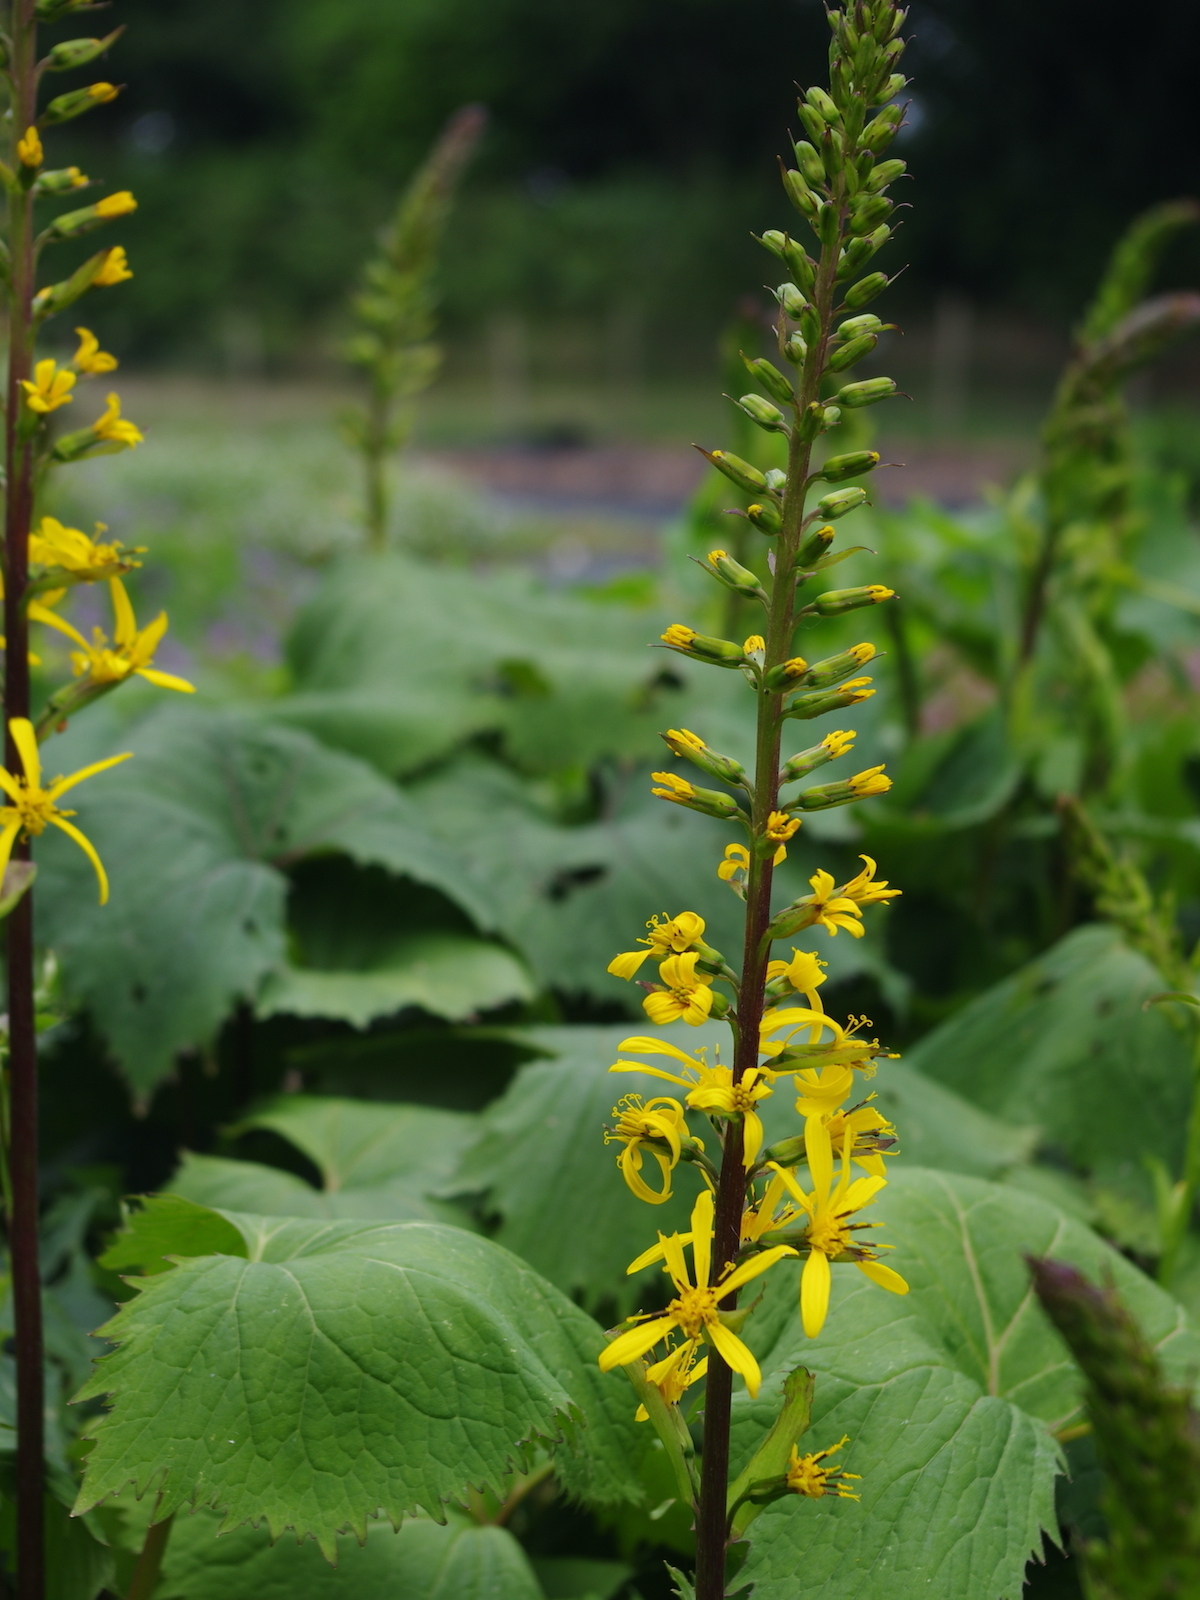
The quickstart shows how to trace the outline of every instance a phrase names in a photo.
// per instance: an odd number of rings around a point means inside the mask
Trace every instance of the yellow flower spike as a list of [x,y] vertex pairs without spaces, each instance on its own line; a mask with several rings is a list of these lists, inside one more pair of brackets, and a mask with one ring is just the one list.
[[130,279],[134,276],[128,266],[126,251],[123,246],[116,246],[109,249],[103,262],[92,280],[94,286],[111,286]]
[[144,436],[133,422],[121,418],[121,409],[119,396],[113,391],[106,398],[106,410],[93,425],[93,431],[98,439],[119,444],[131,448],[143,441]]
[[36,619],[55,628],[80,646],[71,656],[76,677],[86,676],[95,686],[109,686],[136,674],[159,687],[182,692],[194,692],[194,686],[182,678],[151,667],[153,655],[168,626],[167,613],[163,612],[144,629],[138,630],[129,598],[119,578],[108,579],[114,612],[114,639],[111,645],[102,630],[96,627],[90,644],[70,623],[48,611]]
[[43,416],[70,402],[73,398],[72,391],[76,381],[76,374],[64,368],[60,369],[54,359],[48,358],[37,363],[34,369],[34,380],[21,380],[21,387],[25,392],[27,409]]
[[129,214],[136,210],[138,203],[130,190],[116,192],[100,199],[95,205],[95,214],[99,217],[110,220]]
[[662,1025],[681,1019],[693,1027],[707,1020],[713,1002],[712,975],[696,972],[699,955],[693,952],[669,957],[660,964],[659,976],[664,988],[646,996],[642,1005],[653,1022]]
[[857,1501],[861,1497],[844,1487],[848,1481],[861,1481],[861,1475],[846,1472],[839,1467],[822,1467],[820,1463],[843,1448],[849,1441],[849,1436],[844,1436],[838,1443],[823,1450],[801,1456],[797,1446],[793,1445],[786,1471],[787,1486],[792,1492],[811,1498],[820,1498],[828,1494]]
[[757,1395],[762,1373],[752,1353],[720,1319],[719,1302],[773,1266],[779,1259],[799,1253],[788,1246],[778,1246],[758,1254],[729,1273],[716,1286],[710,1284],[714,1207],[712,1194],[705,1190],[699,1195],[691,1214],[692,1275],[688,1275],[682,1235],[659,1236],[665,1268],[677,1292],[662,1316],[651,1314],[634,1319],[637,1324],[608,1344],[598,1359],[603,1372],[639,1359],[676,1329],[688,1342],[705,1340],[716,1349],[731,1369],[742,1376],[752,1397]]
[[31,125],[27,129],[25,135],[18,139],[16,146],[16,153],[21,164],[30,168],[40,167],[44,159],[44,151],[37,128]]
[[693,948],[701,939],[705,929],[705,920],[693,912],[682,912],[676,918],[660,921],[657,915],[647,922],[649,937],[637,941],[647,946],[646,950],[621,953],[610,962],[606,970],[611,974],[628,980],[634,977],[646,959],[653,955],[660,958],[672,953],[679,954]]
[[[126,551],[120,541],[100,542],[77,529],[67,527],[52,517],[46,515],[29,539],[29,559],[31,564],[68,573],[77,581],[92,582],[116,576],[142,564],[133,557],[141,551]],[[107,531],[103,524],[96,524],[97,534]]]
[[[604,1131],[605,1143],[620,1142],[625,1146],[618,1158],[618,1164],[627,1185],[638,1198],[650,1204],[661,1204],[671,1197],[671,1173],[680,1160],[683,1139],[689,1137],[682,1106],[671,1097],[656,1097],[644,1102],[640,1095],[632,1094],[623,1097],[612,1110],[617,1121],[614,1129]],[[650,1154],[659,1164],[663,1187],[658,1191],[651,1189],[641,1176],[643,1162],[642,1145],[648,1146]],[[657,1146],[664,1142],[668,1147],[665,1152]]]
[[95,848],[82,832],[66,820],[76,813],[60,809],[55,802],[72,786],[131,757],[128,752],[93,763],[68,777],[58,777],[47,787],[43,785],[39,750],[32,723],[26,718],[12,718],[9,723],[9,730],[21,761],[23,773],[15,776],[0,766],[0,788],[12,803],[0,807],[0,878],[8,864],[14,844],[21,833],[32,838],[43,833],[47,825],[53,825],[76,842],[91,862],[98,879],[100,904],[106,903],[108,896],[107,876]]
[[74,329],[80,343],[72,362],[79,372],[91,375],[99,375],[116,369],[119,363],[116,357],[100,349],[99,341],[90,330],[82,327]]
[[[695,1363],[699,1340],[690,1340],[668,1353],[664,1359],[647,1368],[645,1374],[646,1380],[657,1387],[667,1405],[677,1405],[688,1388],[706,1375],[708,1364],[707,1357]],[[635,1421],[648,1421],[647,1408],[642,1404],[635,1413]]]

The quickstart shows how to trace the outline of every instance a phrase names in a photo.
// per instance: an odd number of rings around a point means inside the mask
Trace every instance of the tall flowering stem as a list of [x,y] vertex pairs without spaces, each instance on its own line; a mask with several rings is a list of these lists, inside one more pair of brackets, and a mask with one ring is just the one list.
[[[702,563],[717,583],[762,607],[764,631],[738,643],[674,624],[661,643],[694,660],[744,674],[756,698],[754,773],[686,729],[664,734],[671,751],[726,787],[702,789],[673,771],[656,774],[658,796],[744,828],[745,841],[728,845],[718,873],[746,902],[740,972],[703,941],[704,923],[690,911],[651,925],[646,950],[618,955],[609,970],[628,980],[649,956],[659,960],[659,983],[646,983],[645,1009],[653,1022],[728,1020],[734,1039],[729,1067],[650,1036],[625,1041],[631,1055],[669,1056],[670,1070],[622,1059],[613,1071],[645,1070],[685,1087],[684,1100],[624,1098],[609,1137],[622,1143],[621,1172],[639,1197],[660,1204],[680,1163],[692,1164],[704,1181],[687,1235],[662,1236],[629,1270],[660,1261],[676,1292],[664,1315],[637,1318],[607,1346],[600,1365],[626,1368],[640,1394],[656,1387],[664,1405],[641,1409],[688,1468],[677,1472],[682,1495],[695,1481],[690,1432],[683,1421],[688,1389],[704,1377],[703,1442],[696,1493],[696,1600],[723,1600],[727,1551],[771,1498],[849,1495],[854,1475],[829,1461],[849,1440],[801,1456],[796,1442],[807,1424],[811,1383],[796,1376],[778,1420],[743,1476],[730,1486],[731,1401],[735,1374],[755,1394],[761,1374],[742,1333],[737,1291],[760,1273],[801,1257],[799,1308],[806,1335],[817,1336],[828,1312],[833,1262],[855,1265],[881,1288],[904,1294],[908,1287],[851,1219],[883,1189],[895,1134],[866,1098],[848,1107],[859,1074],[869,1077],[887,1050],[862,1035],[865,1018],[837,1024],[820,1005],[823,964],[814,951],[773,958],[773,944],[815,926],[862,935],[862,906],[898,893],[875,881],[875,862],[841,887],[824,870],[812,877],[812,894],[774,911],[773,875],[805,813],[882,794],[891,785],[880,767],[792,792],[792,786],[851,749],[854,736],[842,729],[784,760],[786,725],[841,711],[873,693],[861,672],[877,651],[867,641],[811,664],[794,653],[798,627],[886,602],[893,592],[877,584],[813,594],[808,586],[851,551],[832,551],[835,521],[867,500],[859,479],[880,462],[873,450],[828,453],[823,437],[851,412],[896,394],[891,378],[849,379],[849,369],[874,349],[885,324],[862,309],[888,286],[884,273],[863,271],[891,234],[889,189],[905,163],[881,158],[903,119],[900,30],[905,15],[892,0],[857,0],[831,13],[830,89],[811,88],[798,106],[804,134],[784,175],[784,189],[815,237],[815,255],[785,232],[767,232],[761,241],[790,271],[777,292],[779,364],[750,353],[744,362],[760,388],[736,402],[753,423],[788,440],[787,468],[764,473],[721,449],[703,453],[753,500],[744,514],[772,546],[758,573],[719,549]],[[798,1133],[764,1151],[759,1105],[790,1077],[797,1093]],[[709,1115],[719,1142],[719,1161],[687,1129],[684,1109]],[[656,1159],[664,1180],[652,1191],[640,1176],[645,1153]]]
[[[137,203],[126,190],[40,219],[40,207],[90,185],[79,167],[47,168],[42,136],[57,140],[59,127],[116,98],[118,88],[103,80],[40,100],[44,76],[82,69],[102,56],[120,35],[62,40],[38,58],[38,27],[96,7],[88,0],[10,0],[0,71],[9,99],[10,138],[0,175],[7,206],[0,270],[7,298],[8,367],[4,389],[5,481],[4,561],[5,763],[0,769],[0,916],[7,915],[7,1029],[0,1099],[0,1162],[13,1291],[17,1377],[17,1593],[20,1600],[42,1600],[46,1583],[43,1526],[45,1396],[38,1233],[38,1095],[31,842],[49,827],[66,834],[92,863],[102,904],[109,886],[99,854],[58,800],[79,782],[125,758],[113,756],[66,777],[44,780],[39,741],[66,726],[70,716],[133,675],[188,693],[192,685],[152,667],[153,650],[166,628],[165,614],[139,632],[120,577],[140,563],[117,542],[94,537],[37,513],[37,498],[50,468],[133,447],[143,438],[112,392],[100,417],[82,428],[56,435],[51,418],[74,401],[77,381],[111,372],[118,364],[86,327],[74,328],[78,345],[70,359],[37,356],[37,338],[44,325],[93,290],[117,285],[132,276],[121,246],[98,250],[60,281],[36,285],[43,252],[133,211]],[[37,716],[31,704],[30,623],[46,624],[80,644],[71,680],[52,689]],[[113,643],[97,628],[89,645],[54,609],[77,584],[107,582],[114,612]]]

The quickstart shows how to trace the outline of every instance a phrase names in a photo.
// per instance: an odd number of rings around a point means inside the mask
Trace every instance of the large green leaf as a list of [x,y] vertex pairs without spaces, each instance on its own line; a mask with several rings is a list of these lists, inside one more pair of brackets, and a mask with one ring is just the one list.
[[134,1088],[145,1093],[171,1067],[176,1050],[209,1039],[238,998],[252,999],[268,973],[284,969],[285,866],[310,854],[335,851],[436,887],[486,925],[488,909],[446,847],[433,837],[407,799],[368,766],[320,746],[305,734],[248,717],[185,706],[163,708],[117,742],[111,719],[102,719],[91,733],[68,733],[52,752],[66,771],[103,748],[132,749],[136,758],[78,790],[79,823],[97,846],[113,883],[110,905],[98,907],[91,868],[76,846],[51,829],[38,843],[40,928],[62,956],[67,986],[92,1012]]
[[469,1220],[458,1208],[430,1196],[449,1181],[467,1144],[478,1134],[478,1119],[473,1115],[427,1107],[298,1095],[281,1097],[241,1123],[241,1129],[267,1128],[290,1142],[312,1160],[322,1178],[320,1191],[296,1175],[257,1163],[189,1153],[170,1183],[172,1192],[200,1204],[275,1216],[448,1221],[464,1226]]
[[[465,1155],[454,1186],[486,1192],[486,1205],[500,1216],[497,1238],[560,1288],[595,1307],[611,1299],[626,1310],[640,1294],[639,1281],[625,1277],[627,1263],[653,1240],[655,1230],[681,1229],[701,1180],[685,1167],[677,1170],[673,1199],[653,1208],[632,1196],[615,1165],[616,1146],[604,1144],[601,1132],[617,1099],[630,1092],[650,1096],[675,1092],[671,1084],[640,1073],[608,1073],[631,1026],[528,1029],[526,1035],[555,1058],[525,1064],[504,1095],[482,1113],[480,1141]],[[1027,1154],[1029,1136],[996,1120],[897,1062],[883,1064],[873,1083],[885,1114],[896,1121],[906,1157],[933,1165],[989,1176],[999,1174]],[[729,1029],[716,1023],[695,1029],[679,1024],[656,1033],[685,1049],[722,1047],[728,1060]],[[791,1094],[782,1090],[762,1104],[768,1138],[788,1137],[800,1129]],[[705,1137],[703,1119],[695,1117],[693,1126]],[[580,1248],[580,1228],[586,1228],[586,1247]]]
[[363,1544],[349,1537],[338,1540],[336,1565],[330,1565],[311,1542],[300,1543],[286,1536],[273,1544],[268,1530],[241,1526],[220,1536],[221,1520],[209,1512],[176,1519],[155,1600],[316,1600],[544,1600],[542,1590],[520,1545],[505,1528],[477,1526],[454,1512],[443,1526],[423,1518],[406,1521],[397,1533],[386,1524],[372,1523]]
[[1160,1007],[1142,1010],[1144,1000],[1167,987],[1163,978],[1110,927],[1094,925],[1074,931],[1044,955],[973,1001],[916,1045],[908,1062],[1001,1118],[1038,1125],[1046,1145],[1065,1154],[1078,1169],[1109,1181],[1127,1183],[1140,1177],[1145,1156],[1156,1155],[1173,1165],[1181,1151],[1190,1093],[1190,1034]]
[[1175,1302],[1081,1224],[1040,1200],[974,1178],[902,1169],[874,1208],[894,1249],[888,1259],[912,1284],[905,1298],[883,1292],[850,1267],[835,1267],[832,1312],[819,1339],[805,1339],[796,1313],[796,1268],[784,1262],[770,1274],[764,1304],[747,1328],[762,1357],[765,1383],[757,1401],[737,1399],[736,1454],[743,1462],[775,1414],[785,1374],[801,1363],[817,1375],[813,1422],[801,1449],[821,1449],[851,1436],[839,1462],[860,1475],[861,1500],[788,1500],[768,1509],[751,1527],[751,1553],[742,1576],[755,1584],[755,1600],[792,1600],[798,1571],[812,1600],[912,1600],[938,1593],[960,1600],[1019,1600],[1025,1565],[1045,1530],[1055,1531],[1054,1482],[1060,1458],[1053,1434],[1080,1419],[1082,1386],[1068,1355],[1031,1295],[1023,1253],[1046,1254],[1074,1263],[1095,1279],[1111,1273],[1124,1302],[1139,1320],[1173,1378],[1193,1382],[1200,1363],[1200,1340]]
[[162,1487],[161,1516],[187,1504],[209,1505],[225,1513],[225,1526],[262,1518],[274,1536],[290,1527],[332,1553],[339,1530],[364,1534],[368,1519],[380,1514],[395,1523],[418,1507],[438,1516],[442,1501],[486,1482],[496,1486],[536,1439],[569,1438],[558,1454],[558,1472],[572,1491],[597,1502],[639,1498],[635,1463],[646,1442],[635,1429],[624,1384],[595,1366],[604,1338],[591,1319],[510,1253],[468,1232],[425,1222],[378,1225],[274,1219],[226,1213],[246,1242],[248,1259],[219,1254],[190,1259],[145,1283],[105,1329],[118,1348],[102,1361],[80,1398],[111,1396],[111,1411],[96,1427],[79,1504],[85,1508],[132,1483],[139,1494]]

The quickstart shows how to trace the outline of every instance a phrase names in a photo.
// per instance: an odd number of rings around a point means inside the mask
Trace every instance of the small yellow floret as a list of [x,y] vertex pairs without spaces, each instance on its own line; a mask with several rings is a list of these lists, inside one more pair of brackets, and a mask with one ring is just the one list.
[[660,635],[661,641],[670,646],[687,648],[697,636],[696,631],[686,625],[680,624],[672,624]]
[[16,149],[18,158],[22,165],[32,168],[40,167],[44,159],[43,147],[36,127],[29,125],[24,136],[17,140]]
[[94,208],[96,217],[111,219],[129,214],[137,209],[137,202],[131,191],[118,191],[97,201]]
[[132,278],[133,274],[128,267],[126,251],[123,246],[115,246],[108,251],[105,259],[92,281],[95,286],[110,286]]

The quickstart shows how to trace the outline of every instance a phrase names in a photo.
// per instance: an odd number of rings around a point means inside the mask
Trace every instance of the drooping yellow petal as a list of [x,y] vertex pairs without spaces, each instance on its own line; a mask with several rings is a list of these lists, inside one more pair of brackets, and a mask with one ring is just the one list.
[[692,1247],[696,1286],[702,1288],[709,1285],[711,1268],[711,1252],[714,1216],[714,1205],[712,1193],[705,1188],[698,1196],[691,1213]]
[[666,1071],[637,1062],[618,1061],[608,1068],[609,1072],[641,1072],[687,1088],[691,1086],[689,1080],[677,1076]]
[[886,1265],[877,1261],[859,1261],[855,1263],[868,1278],[879,1286],[894,1293],[902,1295],[909,1293],[909,1286],[902,1276]]
[[125,752],[109,758],[93,763],[71,775],[56,780],[46,792],[49,799],[53,801],[78,783],[95,774],[131,758],[133,752]]
[[21,760],[26,779],[31,788],[40,787],[41,773],[41,764],[37,740],[32,724],[28,718],[17,717],[9,720],[9,730]]
[[35,602],[29,606],[29,615],[32,620],[56,629],[74,641],[86,651],[90,648],[87,640],[68,622],[44,606]]
[[620,953],[609,963],[607,969],[608,973],[626,980],[631,979],[650,956],[651,952],[649,948],[640,952],[635,951]]
[[655,1319],[629,1330],[607,1345],[598,1358],[601,1371],[608,1371],[617,1366],[628,1364],[645,1354],[676,1325],[674,1319],[668,1316]]
[[[631,1275],[656,1262],[664,1259],[665,1251],[664,1236],[660,1235],[657,1243],[640,1254],[626,1269],[627,1275]],[[686,1234],[677,1236],[682,1244],[691,1243],[691,1235]]]
[[622,1174],[628,1186],[635,1196],[647,1203],[656,1205],[666,1202],[671,1196],[671,1176],[672,1164],[662,1152],[651,1149],[649,1153],[659,1163],[662,1180],[662,1191],[654,1191],[639,1174],[643,1161],[642,1152],[637,1145],[629,1144],[620,1154],[619,1161]]
[[820,1334],[828,1313],[831,1282],[831,1269],[828,1259],[822,1250],[812,1249],[809,1254],[802,1273],[800,1299],[801,1317],[805,1335],[813,1339]]
[[755,1112],[746,1112],[743,1117],[743,1165],[747,1169],[753,1166],[763,1143],[764,1131],[761,1118]]
[[719,1298],[738,1290],[755,1277],[766,1271],[778,1261],[787,1256],[794,1256],[799,1253],[791,1246],[781,1245],[753,1255],[722,1280],[716,1291]]
[[15,802],[19,802],[21,794],[21,789],[16,779],[4,768],[0,766],[0,787],[6,795]]
[[134,668],[136,674],[157,686],[182,692],[195,693],[195,687],[190,682],[174,675],[149,667]]
[[720,1323],[709,1323],[705,1330],[706,1336],[731,1369],[742,1376],[751,1397],[755,1397],[761,1384],[761,1372],[757,1362],[748,1348],[732,1331]]
[[702,1064],[693,1056],[671,1042],[650,1036],[633,1036],[620,1042],[618,1049],[622,1051],[628,1051],[638,1054],[664,1054],[672,1056],[694,1068],[699,1068]]
[[131,603],[124,587],[119,578],[110,578],[108,582],[114,613],[114,641],[120,647],[125,647],[134,643],[137,637],[136,623]]
[[[681,1292],[690,1286],[683,1248],[683,1237],[677,1234],[662,1236],[663,1257],[665,1269],[677,1288]],[[692,1240],[694,1246],[694,1236]]]
[[844,1211],[859,1210],[872,1202],[887,1183],[886,1177],[870,1176],[857,1179],[849,1184],[840,1202],[839,1209]]
[[0,834],[0,883],[7,867],[14,844],[21,827],[21,821],[19,814],[15,819],[6,821],[3,830]]
[[82,832],[64,819],[61,815],[51,815],[48,820],[75,841],[86,854],[94,867],[99,883],[99,902],[102,906],[107,902],[109,890],[107,876],[95,848]]
[[814,1192],[822,1202],[828,1197],[833,1177],[833,1158],[831,1141],[828,1129],[822,1116],[809,1116],[805,1121],[804,1134],[805,1146]]

